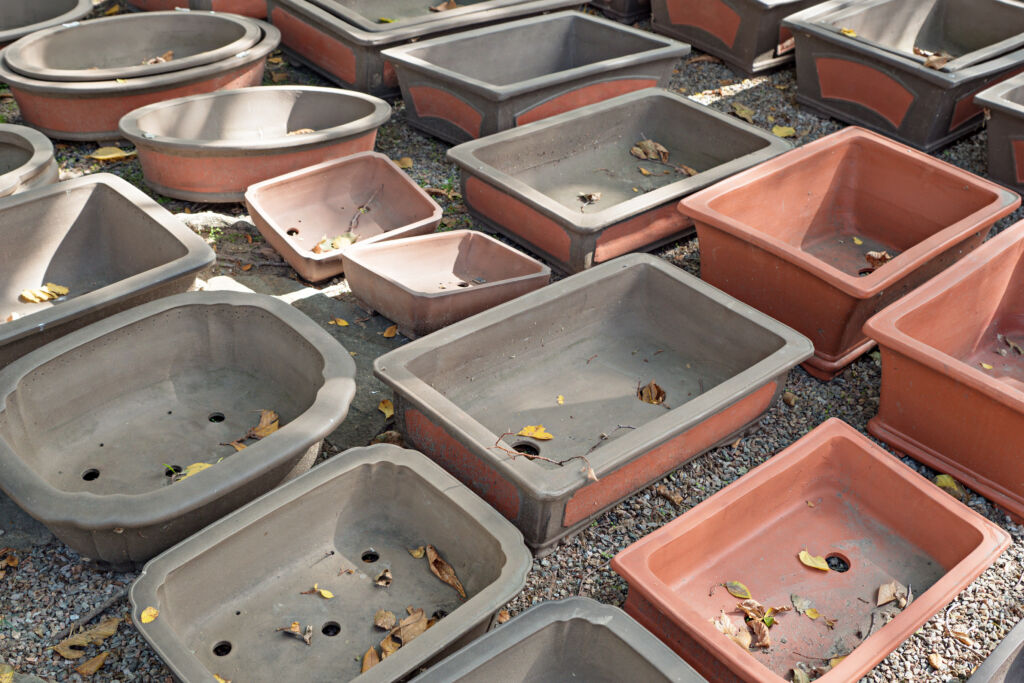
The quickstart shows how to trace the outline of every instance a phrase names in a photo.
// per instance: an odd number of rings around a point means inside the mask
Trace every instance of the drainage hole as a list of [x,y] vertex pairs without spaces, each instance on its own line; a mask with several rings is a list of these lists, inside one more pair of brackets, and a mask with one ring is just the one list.
[[540,451],[538,447],[528,442],[520,442],[512,445],[514,450],[525,455],[531,455],[535,456],[540,454]]
[[167,477],[172,477],[182,472],[182,467],[177,465],[165,465],[164,470],[164,475]]
[[169,410],[170,411],[167,411],[168,416],[169,415],[173,414],[173,411]]
[[236,611],[235,614],[236,616],[240,616],[242,614],[241,611]]
[[831,570],[842,573],[848,571],[850,567],[849,561],[844,557],[838,554],[831,554],[826,557],[826,562]]
[[86,481],[92,481],[97,479],[100,475],[99,469],[91,468],[84,471],[82,475],[82,479]]
[[373,563],[379,560],[379,553],[372,549],[368,549],[362,553],[361,558],[363,562],[368,563]]
[[332,621],[324,624],[321,630],[324,635],[331,637],[338,635],[340,632],[340,625],[336,622]]
[[299,230],[296,228],[292,227],[287,230],[287,235],[291,236],[295,236],[299,234]]
[[99,447],[104,447],[104,443],[99,443]]
[[218,412],[214,412],[208,416],[208,420],[213,423],[218,423],[222,422],[226,419],[223,413]]
[[219,641],[213,648],[213,652],[216,656],[220,656],[220,657],[228,655],[232,651],[232,646],[230,642],[226,641]]

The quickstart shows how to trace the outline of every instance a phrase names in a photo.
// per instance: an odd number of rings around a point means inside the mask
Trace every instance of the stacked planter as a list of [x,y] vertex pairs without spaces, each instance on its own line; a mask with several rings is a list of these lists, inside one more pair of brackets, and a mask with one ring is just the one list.
[[0,5],[0,48],[4,47],[20,38],[40,30],[77,21],[85,18],[93,8],[92,0],[7,0]]
[[179,7],[185,7],[195,10],[205,10],[236,14],[261,19],[266,17],[267,4],[265,0],[128,0],[129,5],[137,9],[148,11],[157,11],[172,10]]
[[0,197],[5,197],[22,191],[56,182],[58,178],[58,168],[54,155],[54,149],[50,140],[37,131],[27,127],[0,123]]
[[990,117],[987,127],[987,149],[988,173],[990,177],[1018,192],[1024,191],[1024,74],[1006,80],[983,91],[975,97],[975,103],[989,110]]

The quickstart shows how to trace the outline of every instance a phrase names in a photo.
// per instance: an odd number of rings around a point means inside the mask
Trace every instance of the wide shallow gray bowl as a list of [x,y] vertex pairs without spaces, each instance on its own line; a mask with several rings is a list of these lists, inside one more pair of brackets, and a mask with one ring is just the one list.
[[8,124],[0,124],[0,197],[5,197],[29,189],[57,182],[59,174],[52,143],[48,138],[34,129],[23,126]]
[[84,19],[93,9],[92,0],[4,0],[0,5],[0,49],[26,35],[45,28]]

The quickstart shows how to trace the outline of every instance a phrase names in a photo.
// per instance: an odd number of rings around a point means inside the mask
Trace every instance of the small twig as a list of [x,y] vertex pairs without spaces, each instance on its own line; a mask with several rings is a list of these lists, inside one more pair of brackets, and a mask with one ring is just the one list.
[[78,629],[86,625],[93,619],[107,610],[113,605],[126,597],[128,592],[128,588],[126,585],[98,606],[77,620],[70,626],[52,635],[51,639],[56,642],[59,642],[72,634]]
[[611,560],[608,560],[603,563],[595,567],[590,570],[580,579],[577,590],[577,596],[580,596],[582,593],[582,588],[585,581],[588,578],[598,571],[609,565]]
[[358,208],[349,223],[349,231],[351,232],[357,227],[360,216],[369,211],[369,206],[376,198],[383,188],[383,184],[382,183],[366,202]]
[[520,457],[524,457],[530,460],[539,460],[563,467],[569,462],[573,460],[581,460],[586,464],[588,477],[596,481],[597,477],[588,458],[584,455],[572,456],[561,461],[556,460],[544,456],[525,453],[507,448],[499,444],[502,439],[507,436],[515,436],[516,434],[512,432],[505,432],[499,436],[494,445],[489,449],[499,450],[503,451],[513,459]]
[[589,364],[590,362],[598,357],[598,354],[595,354],[586,360],[586,364]]
[[327,552],[326,552],[324,556],[314,562],[311,566],[315,565],[332,556],[335,554],[335,550],[331,550]]
[[[587,456],[592,452],[598,447],[606,440],[609,438],[610,434],[602,433],[599,435],[599,439],[586,453]],[[633,426],[629,425],[617,425],[615,429],[611,430],[611,434],[621,429],[637,429]]]
[[819,657],[807,655],[799,652],[794,651],[793,654],[797,655],[804,658],[813,660],[822,661],[830,661],[831,658],[827,657]]

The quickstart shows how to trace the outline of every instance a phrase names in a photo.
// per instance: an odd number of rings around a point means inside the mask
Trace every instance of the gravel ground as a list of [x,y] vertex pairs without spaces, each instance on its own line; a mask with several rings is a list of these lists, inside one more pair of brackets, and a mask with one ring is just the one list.
[[[880,369],[876,353],[861,358],[830,383],[819,382],[798,368],[790,374],[786,388],[796,396],[793,405],[777,404],[765,414],[760,430],[738,442],[698,457],[659,482],[683,496],[684,504],[678,507],[655,495],[653,486],[636,494],[596,520],[589,528],[535,563],[525,589],[506,606],[513,615],[540,601],[582,595],[620,606],[628,593],[625,581],[609,569],[609,561],[619,550],[668,522],[761,463],[828,418],[838,416],[862,432],[878,405]],[[1024,614],[1024,531],[986,499],[972,493],[967,504],[1011,533],[1014,543],[997,562],[870,673],[866,681],[952,681],[965,679]],[[83,680],[73,669],[75,664],[52,653],[53,635],[113,597],[133,580],[134,573],[97,572],[83,565],[77,554],[55,541],[21,554],[21,565],[0,581],[0,657],[20,672],[60,680]],[[839,129],[843,124],[800,109],[795,103],[795,73],[791,68],[748,80],[718,62],[680,63],[670,86],[698,101],[728,113],[735,101],[754,109],[757,126],[789,125],[797,129],[796,143],[800,145]],[[246,265],[299,279],[248,224],[243,205],[201,205],[153,195],[161,204],[184,219],[218,249],[217,274],[233,274]],[[415,131],[405,123],[404,108],[399,99],[393,119],[380,130],[377,149],[393,158],[408,156],[415,162],[409,173],[421,185],[447,191],[458,187],[458,171],[444,159],[447,145]],[[169,672],[133,628],[123,627],[102,647],[112,655],[94,679],[115,681],[170,681]],[[137,159],[103,164],[86,158],[97,144],[57,144],[62,179],[103,171],[118,174],[146,191]],[[940,152],[937,157],[985,176],[985,132],[981,131]],[[291,65],[279,53],[264,82],[328,85],[310,71]],[[661,250],[659,255],[692,273],[699,273],[699,249],[695,238]],[[445,208],[444,229],[472,226],[462,204],[456,196],[436,196]],[[10,123],[21,123],[15,103],[0,92],[0,117]],[[129,603],[125,598],[113,600],[103,614],[129,617]],[[927,656],[940,653],[948,666],[940,672],[928,666]],[[966,645],[950,636],[950,630],[968,632],[974,646]],[[904,462],[928,478],[936,474],[906,457]],[[1000,230],[1022,216],[1020,211],[996,226]],[[251,246],[241,235],[255,236]]]

